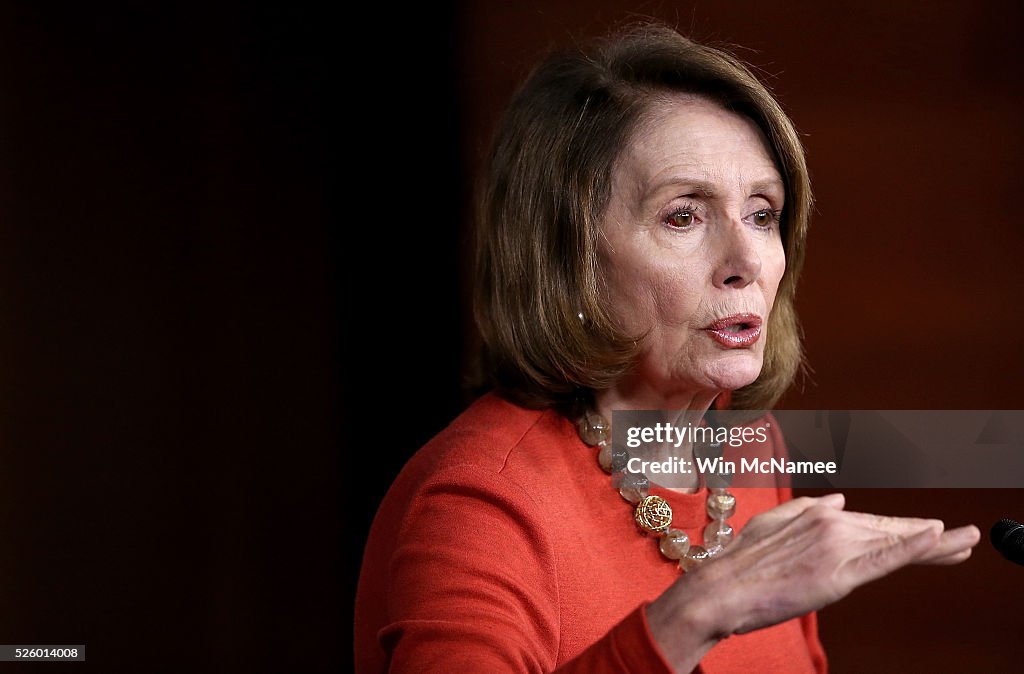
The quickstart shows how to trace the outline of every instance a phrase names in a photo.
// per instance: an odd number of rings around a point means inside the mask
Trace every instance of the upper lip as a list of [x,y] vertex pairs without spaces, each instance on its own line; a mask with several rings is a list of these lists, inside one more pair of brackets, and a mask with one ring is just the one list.
[[720,330],[739,324],[746,328],[754,328],[761,325],[762,320],[759,315],[751,313],[739,313],[717,319],[705,327],[706,330]]

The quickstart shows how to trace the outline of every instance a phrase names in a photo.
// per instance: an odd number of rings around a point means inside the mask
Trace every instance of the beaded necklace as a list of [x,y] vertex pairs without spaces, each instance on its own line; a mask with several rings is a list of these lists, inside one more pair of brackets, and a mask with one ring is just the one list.
[[677,561],[682,571],[688,571],[721,553],[734,537],[734,530],[727,520],[736,512],[736,497],[724,488],[708,488],[706,511],[711,520],[703,532],[703,545],[692,544],[687,534],[679,529],[672,528],[672,508],[663,497],[649,494],[649,482],[645,475],[627,471],[624,462],[617,461],[612,444],[611,424],[595,412],[587,412],[578,420],[577,429],[581,440],[590,447],[598,447],[598,463],[607,474],[621,473],[620,496],[634,506],[634,519],[638,527],[647,534],[657,537],[661,553],[670,560]]

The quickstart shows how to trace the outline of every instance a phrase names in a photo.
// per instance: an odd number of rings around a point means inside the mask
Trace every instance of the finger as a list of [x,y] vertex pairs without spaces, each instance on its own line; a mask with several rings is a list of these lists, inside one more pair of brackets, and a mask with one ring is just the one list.
[[[917,559],[913,559],[913,563],[928,564],[946,564],[957,563],[968,558],[963,552],[973,547],[980,539],[980,531],[972,525],[942,532],[942,522],[938,520],[928,520],[909,518],[879,518],[870,515],[870,519],[852,518],[854,527],[847,530],[847,535],[851,541],[856,540],[866,550],[876,550],[893,544],[895,537],[903,538],[931,528],[941,532],[938,543]],[[886,522],[884,527],[877,523],[885,519],[901,520],[905,521]],[[901,532],[897,534],[885,530],[890,529]],[[860,513],[848,513],[853,516]]]
[[843,510],[845,506],[845,495],[839,492],[831,493],[824,496],[819,499],[819,504],[839,510]]
[[972,548],[968,548],[957,553],[936,559],[924,561],[924,560],[915,563],[922,564],[945,566],[958,564],[969,559],[972,553]]
[[905,536],[891,535],[884,538],[877,545],[853,560],[848,567],[849,576],[848,581],[855,587],[888,574],[922,557],[937,544],[942,530],[937,526],[928,526],[922,530]]
[[845,503],[845,496],[840,493],[834,493],[821,497],[800,497],[786,502],[752,518],[743,531],[756,531],[763,535],[778,529],[810,509],[817,507],[826,507],[841,510]]
[[833,493],[820,497],[801,497],[786,502],[768,511],[762,515],[788,520],[798,516],[810,508],[817,506],[824,506],[841,510],[846,502],[843,493]]
[[941,532],[944,528],[944,524],[941,520],[909,517],[894,517],[851,511],[846,511],[847,516],[852,520],[863,526],[885,533],[903,536],[917,533],[929,527],[938,527]]
[[953,564],[961,562],[970,557],[971,549],[980,541],[981,535],[977,527],[973,524],[944,532],[935,546],[919,559],[915,563],[932,564]]

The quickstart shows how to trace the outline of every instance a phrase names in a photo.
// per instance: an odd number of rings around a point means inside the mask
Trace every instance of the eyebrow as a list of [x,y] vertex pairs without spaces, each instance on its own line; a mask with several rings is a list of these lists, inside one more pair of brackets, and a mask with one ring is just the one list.
[[[672,176],[656,183],[652,186],[644,190],[645,199],[660,192],[668,187],[676,185],[684,185],[704,197],[709,198],[714,197],[717,190],[715,184],[705,180],[684,176]],[[758,179],[750,185],[750,194],[773,193],[781,189],[782,196],[785,196],[785,183],[779,178],[771,177]]]

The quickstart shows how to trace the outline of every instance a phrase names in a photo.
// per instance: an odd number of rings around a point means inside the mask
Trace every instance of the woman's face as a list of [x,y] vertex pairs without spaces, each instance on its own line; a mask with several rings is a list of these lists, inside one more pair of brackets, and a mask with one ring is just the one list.
[[613,168],[611,200],[602,221],[601,262],[613,314],[630,334],[647,333],[639,363],[629,380],[668,397],[703,391],[733,390],[755,381],[761,369],[768,319],[786,263],[779,224],[785,189],[767,143],[756,124],[701,97],[677,95],[655,105]]

